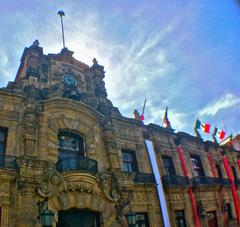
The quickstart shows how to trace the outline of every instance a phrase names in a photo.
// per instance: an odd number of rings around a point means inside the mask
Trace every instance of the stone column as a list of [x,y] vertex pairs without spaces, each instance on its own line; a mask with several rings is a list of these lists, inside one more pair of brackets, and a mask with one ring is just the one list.
[[5,206],[1,207],[1,227],[9,227],[9,208],[8,206]]
[[37,203],[34,198],[35,191],[35,187],[29,187],[29,186],[21,190],[19,197],[18,206],[17,212],[19,212],[17,216],[18,216],[16,226],[19,227],[31,227],[38,226],[38,210]]
[[107,145],[109,164],[112,171],[116,171],[120,170],[119,159],[116,147],[116,143],[114,139],[113,131],[110,129],[105,129],[105,134],[107,142]]

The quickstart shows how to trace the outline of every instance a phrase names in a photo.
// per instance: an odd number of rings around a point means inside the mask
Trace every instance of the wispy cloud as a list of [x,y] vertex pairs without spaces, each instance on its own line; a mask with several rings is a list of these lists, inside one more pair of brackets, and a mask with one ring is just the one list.
[[[146,124],[155,122],[154,123],[159,125],[162,126],[162,124],[164,116],[165,111],[165,107],[163,108],[160,107],[155,105],[155,104],[150,101],[147,103],[146,119]],[[172,128],[176,130],[177,131],[181,131],[186,127],[188,122],[187,117],[188,119],[188,114],[186,113],[180,112],[177,110],[172,108],[168,110],[168,117],[171,123]]]
[[208,104],[206,107],[199,111],[199,115],[202,116],[214,116],[222,110],[225,109],[235,106],[240,104],[240,97],[236,96],[232,94],[226,94],[223,96],[218,100],[214,102]]
[[[0,86],[6,85],[8,80],[13,80],[22,54],[23,48],[30,45],[37,37],[45,53],[58,53],[62,47],[61,42],[61,28],[57,12],[59,8],[64,10],[66,14],[64,20],[66,41],[67,47],[75,52],[73,57],[90,65],[93,58],[97,57],[98,63],[105,66],[106,75],[105,80],[109,98],[120,110],[124,116],[133,117],[132,111],[136,108],[140,111],[145,98],[147,99],[146,112],[146,123],[152,122],[161,125],[165,107],[169,105],[169,117],[173,126],[177,131],[184,130],[192,132],[192,125],[196,115],[206,116],[223,124],[220,120],[232,111],[231,126],[235,130],[237,126],[235,122],[239,115],[239,97],[235,96],[239,90],[239,71],[240,45],[237,38],[239,33],[239,12],[235,13],[228,2],[224,5],[211,3],[175,1],[153,0],[150,4],[140,1],[131,1],[125,0],[112,3],[108,1],[92,1],[82,0],[80,4],[77,0],[60,1],[54,0],[49,3],[38,0],[30,0],[21,2],[9,0],[10,4],[0,2],[0,9],[2,17],[0,41]],[[199,106],[205,106],[200,112]],[[217,113],[221,112],[221,116]]]

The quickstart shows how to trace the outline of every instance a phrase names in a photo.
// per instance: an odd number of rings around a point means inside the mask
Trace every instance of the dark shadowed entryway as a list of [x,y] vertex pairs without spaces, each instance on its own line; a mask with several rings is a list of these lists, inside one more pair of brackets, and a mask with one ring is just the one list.
[[72,210],[60,211],[58,213],[58,222],[57,227],[100,227],[100,221],[99,214],[88,210],[84,210],[70,209]]

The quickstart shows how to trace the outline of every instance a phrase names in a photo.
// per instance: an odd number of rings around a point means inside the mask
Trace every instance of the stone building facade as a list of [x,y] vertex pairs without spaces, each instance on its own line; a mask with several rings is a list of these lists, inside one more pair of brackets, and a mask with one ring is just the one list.
[[[108,227],[113,226],[128,226],[126,219],[127,214],[135,212],[136,226],[148,226],[154,227],[163,226],[163,218],[154,176],[145,142],[145,139],[152,140],[165,194],[171,226],[196,226],[196,214],[202,226],[237,226],[237,211],[233,197],[232,185],[223,163],[223,157],[226,157],[231,168],[232,174],[235,178],[234,184],[238,194],[239,180],[238,151],[231,146],[220,146],[211,142],[207,142],[182,132],[176,133],[171,129],[166,129],[154,124],[145,125],[142,121],[124,117],[107,97],[104,81],[104,67],[98,64],[95,58],[91,67],[75,59],[72,52],[65,48],[58,54],[51,54],[45,55],[37,40],[29,48],[25,48],[21,59],[21,63],[14,82],[9,82],[6,87],[0,89],[0,218],[2,227],[40,227],[39,217],[42,207],[54,211],[54,221],[53,226],[61,227],[96,226]],[[187,167],[184,171],[182,159],[177,152],[180,146]],[[197,211],[194,214],[194,205],[189,195],[189,187],[192,191]],[[186,170],[190,176],[185,176]]]

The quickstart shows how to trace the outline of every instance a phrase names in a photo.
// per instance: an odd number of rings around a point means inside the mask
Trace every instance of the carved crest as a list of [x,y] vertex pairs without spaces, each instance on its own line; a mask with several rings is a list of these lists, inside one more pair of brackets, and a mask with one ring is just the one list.
[[66,185],[63,178],[57,171],[53,170],[50,170],[46,172],[43,177],[44,181],[37,189],[38,193],[43,197],[48,198],[46,197],[50,197],[56,194],[60,191],[64,190],[66,187]]

